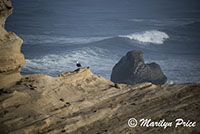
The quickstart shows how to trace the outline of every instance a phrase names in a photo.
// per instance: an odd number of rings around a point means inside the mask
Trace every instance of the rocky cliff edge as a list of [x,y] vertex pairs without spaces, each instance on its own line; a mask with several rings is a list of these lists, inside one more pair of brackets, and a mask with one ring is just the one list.
[[[63,73],[58,77],[53,77],[42,74],[26,75],[15,85],[8,89],[1,90],[0,101],[0,121],[1,125],[0,132],[2,134],[63,134],[134,134],[142,133],[145,134],[151,133],[158,134],[162,133],[183,134],[194,134],[200,132],[199,121],[200,123],[200,92],[199,94],[200,84],[161,85],[154,85],[150,83],[145,83],[133,86],[122,84],[116,84],[102,77],[92,74],[89,68],[84,68],[71,72]],[[161,127],[144,127],[138,126],[134,128],[129,127],[127,122],[131,118],[135,118],[139,121],[141,119],[150,119],[153,121],[159,121],[164,118],[166,121],[175,123],[175,119],[181,118],[187,121],[189,120],[197,123],[195,127],[186,127],[180,126],[176,129],[175,126],[165,128]]]
[[8,0],[0,0],[0,89],[9,87],[13,85],[22,78],[20,74],[21,68],[25,63],[24,55],[20,52],[21,46],[23,42],[17,35],[11,32],[7,32],[4,28],[7,17],[11,14],[13,9],[12,6],[11,2]]

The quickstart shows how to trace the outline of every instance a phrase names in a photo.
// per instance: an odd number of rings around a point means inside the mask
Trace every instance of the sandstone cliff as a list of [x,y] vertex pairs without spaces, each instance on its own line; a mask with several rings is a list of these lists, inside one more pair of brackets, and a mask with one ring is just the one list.
[[20,70],[21,68],[25,63],[24,55],[20,52],[22,41],[23,43],[22,39],[21,39],[13,33],[11,32],[7,32],[4,28],[5,22],[7,18],[12,12],[13,9],[10,1],[8,0],[0,0],[0,89],[14,85],[17,81],[19,81],[21,77],[20,74]]
[[[200,127],[198,123],[200,122],[200,96],[200,84],[165,85],[157,86],[150,83],[145,83],[133,86],[122,84],[117,85],[99,76],[92,74],[89,68],[85,68],[73,72],[63,73],[58,77],[53,77],[41,74],[29,75],[24,76],[16,85],[6,90],[1,90],[0,103],[0,121],[1,125],[0,132],[2,134],[6,133],[15,134],[60,134],[64,133],[77,134],[125,134],[152,133],[157,134],[161,133],[184,134],[194,134],[200,131]],[[182,127],[174,128],[174,126],[166,129],[155,127],[146,128],[138,126],[134,128],[130,128],[127,124],[127,121],[132,117],[138,120],[143,118],[157,121],[164,119],[167,121],[173,121],[178,118],[182,118],[187,121],[188,120],[197,122],[197,126],[193,128]]]
[[[21,67],[25,62],[23,55],[20,52],[20,48],[22,40],[13,33],[9,33],[5,31],[3,26],[6,18],[12,11],[11,2],[4,0],[0,0],[0,21],[1,26],[0,31],[0,102],[0,134],[142,134],[158,134],[162,133],[171,134],[196,134],[200,133],[200,111],[200,84],[161,85],[154,85],[150,83],[145,83],[132,86],[124,84],[116,84],[102,77],[92,74],[89,68],[84,68],[71,72],[66,72],[61,74],[57,77],[52,77],[47,75],[41,74],[28,75],[20,76],[19,72]],[[134,128],[129,127],[127,123],[130,118],[136,118],[138,121],[143,118],[157,121],[164,119],[169,122],[182,117],[185,121],[189,120],[197,123],[195,127],[185,127],[181,126],[176,129],[174,126],[164,129],[160,127],[142,127],[138,125]]]

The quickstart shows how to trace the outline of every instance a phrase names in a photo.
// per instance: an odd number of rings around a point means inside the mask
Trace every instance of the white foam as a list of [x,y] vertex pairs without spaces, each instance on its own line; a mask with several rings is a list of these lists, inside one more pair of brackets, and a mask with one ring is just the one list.
[[61,72],[72,71],[76,69],[76,61],[79,61],[83,67],[87,67],[90,66],[93,72],[109,79],[112,67],[116,63],[118,59],[117,56],[112,56],[112,58],[110,58],[109,51],[105,49],[93,48],[84,48],[75,51],[71,51],[68,53],[64,53],[59,55],[51,54],[39,58],[31,59],[27,59],[25,64],[22,70],[24,72],[40,73],[44,73],[52,75],[57,75],[61,73]]
[[175,84],[175,82],[170,80],[169,80],[165,83],[170,84]]
[[118,37],[124,37],[129,39],[139,41],[137,42],[148,43],[159,44],[163,44],[165,40],[169,38],[169,36],[165,33],[160,31],[154,30],[150,30],[152,31],[147,31],[139,33],[137,33],[126,35],[121,35]]
[[137,22],[144,22],[146,20],[142,19],[130,19],[130,21]]

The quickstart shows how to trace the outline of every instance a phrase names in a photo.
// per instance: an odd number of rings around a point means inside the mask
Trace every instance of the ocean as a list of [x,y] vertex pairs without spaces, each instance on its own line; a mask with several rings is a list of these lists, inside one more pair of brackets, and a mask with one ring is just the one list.
[[49,0],[13,0],[14,12],[8,19],[6,23],[6,30],[14,32],[24,40],[22,47],[22,53],[24,53],[26,59],[26,63],[22,69],[22,74],[44,73],[49,75],[56,76],[62,72],[77,70],[76,61],[79,61],[83,67],[90,67],[93,73],[109,79],[114,66],[128,51],[135,50],[141,50],[144,54],[146,63],[156,62],[160,65],[164,73],[168,79],[167,83],[177,83],[200,82],[200,1],[198,0],[120,0],[61,0],[57,1]]

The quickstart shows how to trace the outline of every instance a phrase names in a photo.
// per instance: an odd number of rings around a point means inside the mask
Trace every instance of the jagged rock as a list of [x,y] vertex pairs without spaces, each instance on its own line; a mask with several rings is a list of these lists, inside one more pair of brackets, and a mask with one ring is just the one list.
[[125,83],[133,85],[136,84],[146,82],[150,82],[154,84],[164,84],[167,80],[167,78],[163,73],[160,66],[159,65],[155,63],[145,64],[144,61],[144,55],[142,52],[138,51],[131,51],[127,53],[126,56],[122,57],[120,61],[115,65],[112,71],[111,77],[111,81],[118,83]]
[[8,0],[0,0],[0,89],[5,88],[6,88],[13,85],[18,81],[22,78],[21,77],[20,72],[21,68],[25,63],[24,55],[20,52],[22,41],[23,43],[22,39],[21,39],[13,33],[11,32],[7,32],[4,28],[5,22],[7,18],[12,12],[13,9],[12,6],[11,2]]

